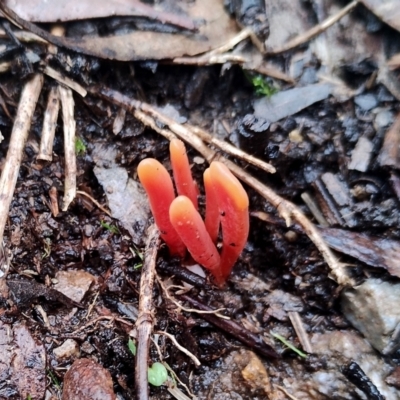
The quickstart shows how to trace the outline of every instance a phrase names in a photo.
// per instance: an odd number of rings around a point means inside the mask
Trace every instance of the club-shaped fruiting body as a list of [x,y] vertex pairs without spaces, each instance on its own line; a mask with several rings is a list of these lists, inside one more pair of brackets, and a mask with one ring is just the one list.
[[167,245],[172,255],[177,255],[184,258],[186,251],[186,247],[174,229],[169,218],[169,208],[175,197],[173,185],[171,178],[164,166],[155,159],[149,158],[141,161],[138,166],[138,173],[139,179],[145,190],[148,196],[151,210],[157,226],[159,228],[161,237]]
[[[211,272],[219,285],[224,283],[245,246],[249,231],[249,202],[247,194],[238,180],[223,163],[216,161],[212,162],[204,174],[204,182],[206,193],[206,214],[204,223],[197,209],[197,200],[198,192],[197,187],[192,177],[188,160],[183,142],[174,139],[170,147],[171,162],[173,169],[175,184],[179,196],[175,198],[173,183],[166,169],[157,161],[153,159],[145,159],[138,165],[138,172],[139,178],[149,197],[151,210],[162,237],[173,255],[178,255],[183,258],[187,248],[193,259]],[[220,225],[222,233],[222,251],[219,255],[215,244],[217,240]]]
[[171,204],[169,211],[170,220],[174,228],[186,246],[193,259],[201,265],[212,272],[214,276],[220,277],[220,256],[215,245],[207,231],[204,223],[200,215],[189,198],[185,196],[178,196]]
[[178,139],[173,139],[170,143],[170,157],[174,180],[177,192],[179,195],[183,195],[189,198],[192,202],[196,210],[198,210],[198,202],[197,198],[199,194],[197,186],[192,176],[191,172],[188,158],[186,153],[186,149],[184,143]]
[[221,262],[220,267],[223,281],[228,277],[234,265],[244,248],[249,234],[249,202],[247,194],[240,182],[223,163],[215,161],[210,164],[210,175],[219,211],[219,216],[222,229],[222,235],[223,245],[221,255]]

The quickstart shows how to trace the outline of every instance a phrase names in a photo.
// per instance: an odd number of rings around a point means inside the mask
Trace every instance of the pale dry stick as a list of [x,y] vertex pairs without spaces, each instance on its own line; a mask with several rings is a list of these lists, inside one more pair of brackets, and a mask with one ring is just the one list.
[[8,216],[10,206],[14,192],[22,160],[23,152],[30,128],[31,122],[34,112],[43,84],[43,75],[37,74],[27,82],[23,88],[12,131],[6,158],[0,180],[0,243],[2,243],[4,231]]
[[86,321],[88,319],[95,306],[97,299],[100,293],[100,291],[97,291],[93,300],[89,306],[87,312],[86,316],[85,317]]
[[75,137],[76,123],[74,117],[74,102],[71,89],[60,86],[57,88],[59,89],[63,120],[64,142],[64,152],[65,162],[64,166],[65,172],[64,191],[62,211],[66,211],[71,202],[73,201],[76,195],[76,175],[77,173],[75,147]]
[[150,343],[150,336],[152,332],[154,322],[153,299],[153,292],[155,269],[157,254],[160,243],[160,234],[156,226],[152,225],[149,229],[145,251],[140,284],[138,317],[135,325],[137,330],[137,350],[135,368],[135,383],[136,395],[138,400],[149,400],[149,393],[147,372],[148,358]]
[[11,68],[11,62],[3,62],[1,63],[0,64],[0,73],[3,73],[9,71]]
[[330,225],[329,224],[324,216],[320,210],[318,206],[314,200],[308,192],[302,192],[301,197],[304,202],[305,203],[312,214],[317,221],[320,226],[324,227],[328,227]]
[[114,120],[112,130],[114,135],[118,135],[121,131],[122,130],[125,123],[126,115],[126,110],[122,108],[121,107],[118,111],[116,116]]
[[[224,151],[228,153],[244,160],[260,168],[267,172],[271,173],[275,173],[276,169],[271,165],[260,160],[246,153],[232,145],[224,141],[215,138],[211,135],[203,130],[197,127],[191,126],[190,129],[203,140],[208,143],[212,144]],[[170,141],[177,136],[166,129],[159,128],[154,120],[148,116],[148,115],[137,109],[135,109],[133,113],[135,117],[148,126],[155,130]]]
[[276,385],[276,387],[284,393],[289,399],[294,400],[299,400],[298,398],[292,395],[283,387],[279,385]]
[[[216,56],[226,56],[230,54],[224,54],[233,48],[238,44],[244,40],[251,36],[252,32],[249,28],[245,28],[240,32],[229,40],[224,44],[200,56],[196,57],[178,57],[173,59],[173,63],[177,64],[194,65],[205,65],[214,64],[210,60],[212,59],[217,60]],[[243,60],[239,62],[244,62],[247,60]]]
[[46,66],[43,71],[44,73],[54,79],[60,83],[73,90],[83,97],[87,96],[87,90],[82,86],[68,77],[65,76],[51,67],[50,66]]
[[49,190],[49,192],[50,202],[49,207],[52,213],[53,217],[57,217],[58,213],[59,215],[58,196],[58,192],[56,187],[52,186]]
[[[27,43],[33,42],[44,43],[44,44],[49,43],[44,39],[35,34],[28,31],[22,31],[15,31],[13,32],[15,36],[19,41]],[[0,37],[1,39],[9,37],[5,31],[4,29],[0,29]]]
[[47,314],[41,305],[36,305],[35,308],[40,315],[42,316],[43,322],[45,327],[48,328],[50,327],[50,323]]
[[298,312],[288,312],[288,315],[291,322],[300,342],[302,346],[304,351],[311,354],[313,353],[313,349],[310,341],[306,331],[305,330],[303,323]]
[[39,153],[37,157],[38,160],[52,161],[53,145],[57,123],[60,105],[58,86],[55,86],[51,88],[48,96],[48,100],[44,116],[41,138]]
[[113,218],[111,213],[100,204],[100,203],[87,193],[83,191],[77,190],[76,193],[84,196],[91,200],[98,208],[112,218]]
[[169,291],[164,284],[160,277],[156,273],[156,278],[162,289],[167,299],[171,301],[174,304],[180,309],[183,311],[187,312],[191,312],[199,314],[213,314],[221,319],[230,320],[230,317],[224,316],[218,312],[223,311],[227,308],[221,308],[210,311],[197,309],[187,308],[181,305],[174,297],[170,295]]
[[[292,77],[283,72],[275,66],[266,64],[263,64],[252,68],[248,68],[249,70],[253,70],[258,73],[264,75],[277,79],[281,80],[283,81],[294,85],[297,82]],[[244,67],[246,69],[247,66],[245,64]]]
[[[333,252],[327,245],[314,225],[302,212],[296,205],[278,195],[271,188],[257,180],[233,162],[221,156],[207,146],[200,137],[196,136],[193,132],[193,128],[187,124],[183,126],[153,107],[149,104],[132,99],[118,92],[103,87],[90,89],[94,94],[99,95],[111,102],[125,108],[129,111],[134,113],[136,109],[140,110],[148,114],[154,119],[163,123],[176,135],[195,149],[210,163],[215,160],[222,162],[241,180],[254,189],[263,197],[276,208],[280,215],[285,221],[288,228],[291,224],[291,218],[294,218],[301,226],[304,232],[316,246],[330,268],[332,277],[341,285],[346,286],[354,286],[354,282],[348,275],[343,264],[339,262]],[[164,134],[165,129],[160,133],[155,122],[151,125],[159,133]]]
[[336,14],[330,17],[329,17],[319,24],[315,26],[306,32],[289,41],[281,47],[276,49],[267,49],[267,54],[278,54],[292,49],[298,46],[307,42],[330,27],[354,9],[358,5],[358,1],[354,0],[342,9]]
[[[175,386],[169,387],[168,385],[167,389],[168,391],[175,399],[180,400],[192,400],[182,392]],[[190,392],[186,385],[184,384],[180,381],[180,383],[188,390],[189,394]],[[192,399],[194,398],[193,396]]]
[[227,142],[216,138],[204,130],[198,127],[188,125],[187,127],[195,134],[201,138],[205,142],[213,145],[217,147],[223,151],[235,157],[243,160],[269,173],[275,173],[276,169],[272,165],[261,160],[253,156],[248,154]]
[[196,366],[200,366],[201,364],[197,357],[194,355],[184,347],[178,343],[178,342],[174,336],[164,331],[159,331],[156,333],[161,334],[169,338],[178,349],[192,359]]

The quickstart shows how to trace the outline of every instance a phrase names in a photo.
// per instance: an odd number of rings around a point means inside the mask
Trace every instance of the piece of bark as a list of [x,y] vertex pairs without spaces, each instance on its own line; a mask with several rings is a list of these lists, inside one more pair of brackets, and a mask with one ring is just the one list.
[[348,167],[351,170],[356,170],[362,172],[366,172],[368,168],[371,158],[371,154],[373,149],[373,145],[371,141],[364,137],[361,137],[358,141],[352,153],[351,161]]
[[381,166],[386,166],[391,167],[400,168],[400,112],[396,118],[395,122],[393,124],[388,130],[385,135],[384,141],[378,157],[378,161]]
[[360,261],[365,263],[373,267],[386,268],[391,275],[400,277],[400,242],[398,241],[370,236],[363,234],[340,229],[328,228],[319,228],[320,233],[328,245],[335,250],[353,257]]
[[341,216],[345,222],[348,227],[352,227],[356,225],[355,217],[354,219],[352,209],[353,202],[351,198],[349,189],[344,181],[340,180],[337,174],[333,174],[329,172],[322,175],[321,178],[330,195],[333,199],[337,206]]

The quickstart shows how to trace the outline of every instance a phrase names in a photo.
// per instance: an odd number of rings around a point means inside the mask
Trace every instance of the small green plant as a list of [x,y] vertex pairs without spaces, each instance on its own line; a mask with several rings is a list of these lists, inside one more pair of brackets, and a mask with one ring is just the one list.
[[49,378],[53,385],[58,389],[61,389],[60,384],[57,378],[49,368],[47,371],[47,373]]
[[32,398],[30,394],[28,394],[26,398],[26,400],[32,400]]
[[[133,246],[129,248],[131,252],[134,257],[138,257],[141,261],[143,261],[143,253],[139,251],[139,250],[136,246],[132,245]],[[135,263],[133,267],[134,270],[141,268],[143,266],[143,262],[139,262],[140,263]]]
[[132,356],[136,356],[136,352],[137,350],[136,345],[132,339],[129,339],[128,343],[128,347],[131,352],[134,355]]
[[160,386],[166,382],[168,378],[168,372],[164,365],[162,363],[156,362],[152,364],[152,366],[148,368],[148,381],[151,385],[156,386]]
[[254,89],[256,95],[264,96],[266,97],[270,97],[279,91],[279,89],[275,87],[272,83],[269,82],[267,78],[261,75],[254,75],[244,70],[244,74],[246,78],[252,85]]
[[86,150],[86,146],[81,138],[77,137],[76,136],[75,143],[75,151],[78,156],[85,154]]
[[109,231],[110,233],[117,234],[119,233],[119,230],[117,226],[110,224],[104,221],[100,221],[100,225],[105,229]]
[[300,357],[307,358],[307,354],[298,349],[292,344],[285,339],[284,337],[279,334],[271,332],[270,333],[272,336],[280,341],[289,348],[300,356]]

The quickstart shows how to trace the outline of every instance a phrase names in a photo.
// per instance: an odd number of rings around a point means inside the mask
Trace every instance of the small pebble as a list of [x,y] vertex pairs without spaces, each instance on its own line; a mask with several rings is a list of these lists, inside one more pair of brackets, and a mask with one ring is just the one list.
[[355,103],[364,111],[368,111],[372,109],[377,106],[378,102],[375,96],[371,94],[363,94],[365,95],[360,95],[355,97]]

